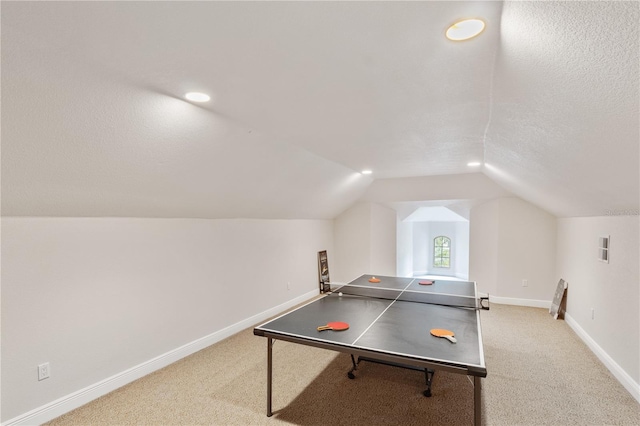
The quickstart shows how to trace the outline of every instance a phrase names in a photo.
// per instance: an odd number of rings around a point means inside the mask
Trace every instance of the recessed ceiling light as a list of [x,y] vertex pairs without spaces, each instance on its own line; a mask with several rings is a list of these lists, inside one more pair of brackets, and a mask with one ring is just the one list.
[[472,167],[480,166],[483,163],[479,162],[469,162],[468,164],[467,162],[467,166]]
[[202,93],[195,92],[191,92],[186,94],[185,93],[185,98],[188,100],[195,102],[207,102],[210,100],[210,96],[206,94]]
[[456,41],[461,41],[470,39],[480,34],[484,30],[485,26],[484,20],[476,19],[466,19],[455,23],[448,28],[446,32],[446,37],[451,40]]
[[373,173],[372,172],[371,170],[362,170],[362,172],[360,172],[364,175],[368,175]]

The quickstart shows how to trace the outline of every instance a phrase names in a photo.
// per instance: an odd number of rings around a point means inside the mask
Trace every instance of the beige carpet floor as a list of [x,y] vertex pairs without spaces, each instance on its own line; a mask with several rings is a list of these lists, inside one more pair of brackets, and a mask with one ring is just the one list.
[[[266,338],[254,336],[248,329],[47,423],[51,425],[269,425],[284,424],[317,425],[471,425],[473,421],[473,385],[466,376],[443,372],[436,372],[431,399],[421,395],[425,387],[423,373],[370,363],[362,364],[354,381],[347,378],[350,362],[349,355],[278,341],[274,345],[273,417],[266,418]],[[490,311],[481,312],[488,377],[483,380],[483,425],[640,425],[640,406],[595,357],[564,321],[551,318],[547,310],[493,304]]]

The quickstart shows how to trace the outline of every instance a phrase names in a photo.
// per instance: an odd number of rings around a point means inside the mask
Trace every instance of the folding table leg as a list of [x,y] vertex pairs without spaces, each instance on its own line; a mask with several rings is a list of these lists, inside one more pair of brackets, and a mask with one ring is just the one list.
[[347,374],[347,376],[351,379],[355,379],[355,375],[353,373],[356,369],[357,371],[357,366],[359,361],[359,359],[357,363],[353,354],[350,354],[352,363],[352,368]]
[[481,377],[477,376],[474,376],[474,425],[479,426],[481,425]]
[[267,354],[267,365],[268,363],[267,370],[267,416],[270,417],[272,416],[272,344],[273,346],[272,338],[268,337],[267,342],[268,347]]
[[432,381],[435,374],[435,370],[433,370],[425,368],[424,370],[425,374],[427,390],[423,391],[423,395],[426,397],[431,397],[432,395],[431,391]]

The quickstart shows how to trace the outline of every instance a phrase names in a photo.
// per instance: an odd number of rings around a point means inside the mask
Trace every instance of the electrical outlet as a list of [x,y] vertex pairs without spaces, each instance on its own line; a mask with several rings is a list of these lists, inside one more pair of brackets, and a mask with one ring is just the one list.
[[528,281],[527,279],[523,279],[522,282],[522,287],[528,287]]
[[287,282],[287,290],[290,290],[290,282]]
[[40,381],[50,377],[50,367],[49,362],[38,365],[38,380]]
[[591,308],[591,319],[593,320],[595,317],[595,309],[593,308]]

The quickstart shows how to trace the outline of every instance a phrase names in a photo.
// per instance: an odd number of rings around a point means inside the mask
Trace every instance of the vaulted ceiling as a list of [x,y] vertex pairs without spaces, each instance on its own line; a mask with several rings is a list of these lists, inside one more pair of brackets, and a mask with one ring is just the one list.
[[[639,2],[420,1],[416,2],[2,2],[2,7],[2,214],[12,216],[64,216],[332,218],[369,193],[375,185],[406,185],[409,178],[427,177],[415,185],[441,185],[438,196],[462,175],[494,182],[498,193],[514,194],[558,216],[602,215],[639,209],[639,162]],[[481,35],[464,43],[445,39],[444,30],[457,19],[478,16],[488,24]],[[189,91],[209,92],[212,101],[193,105],[182,97]],[[424,200],[377,200],[435,203],[427,194]],[[469,161],[482,161],[480,168],[467,167]],[[477,199],[471,190],[465,200]]]

